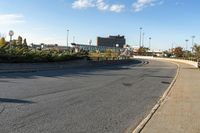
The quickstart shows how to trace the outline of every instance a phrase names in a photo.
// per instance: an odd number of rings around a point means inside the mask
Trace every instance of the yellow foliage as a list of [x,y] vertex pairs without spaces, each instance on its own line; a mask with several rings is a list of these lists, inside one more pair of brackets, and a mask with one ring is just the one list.
[[0,48],[4,47],[6,44],[5,38],[3,37],[1,38],[0,39]]

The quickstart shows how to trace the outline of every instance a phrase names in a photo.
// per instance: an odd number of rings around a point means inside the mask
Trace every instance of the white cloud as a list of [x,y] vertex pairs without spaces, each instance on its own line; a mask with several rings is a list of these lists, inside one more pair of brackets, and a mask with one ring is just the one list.
[[90,7],[94,7],[95,5],[94,4],[94,0],[75,0],[72,4],[72,8],[79,9],[85,9]]
[[110,11],[119,13],[120,12],[126,7],[123,5],[114,4],[110,7]]
[[8,25],[13,24],[24,23],[25,22],[24,17],[23,15],[19,14],[0,14],[0,24],[3,25]]
[[74,0],[74,2],[72,4],[72,8],[77,9],[81,9],[92,8],[92,7],[102,11],[109,11],[118,13],[122,11],[122,9],[126,6],[118,4],[113,4],[111,5],[105,2],[105,0]]
[[109,7],[110,6],[103,1],[105,0],[97,0],[96,3],[96,5],[97,9],[102,10],[107,10]]
[[135,12],[137,12],[141,11],[145,8],[151,6],[155,6],[157,4],[162,2],[163,4],[163,1],[159,0],[137,0],[134,4],[133,2],[133,7]]

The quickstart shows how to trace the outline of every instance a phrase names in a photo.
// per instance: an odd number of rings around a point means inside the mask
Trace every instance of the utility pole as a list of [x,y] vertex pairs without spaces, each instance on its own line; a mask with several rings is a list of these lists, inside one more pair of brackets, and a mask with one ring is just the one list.
[[9,42],[10,49],[9,47],[10,50],[10,54],[11,52],[11,46],[12,48],[11,44],[12,40],[12,36],[14,35],[14,31],[12,30],[10,30],[9,32],[10,40],[10,44]]
[[195,36],[193,34],[192,39],[192,48],[194,46],[194,42]]
[[142,29],[144,28],[140,27],[140,38],[139,43],[139,47],[141,47],[141,43],[142,37],[141,38],[142,34]]
[[188,41],[190,40],[186,39],[185,42],[186,40],[186,47],[185,49],[187,52],[188,48]]
[[151,48],[151,39],[153,38],[149,37],[149,51]]
[[68,44],[69,34],[69,30],[67,30],[67,46],[68,48]]
[[144,41],[145,33],[143,31],[142,38],[142,47],[144,47]]

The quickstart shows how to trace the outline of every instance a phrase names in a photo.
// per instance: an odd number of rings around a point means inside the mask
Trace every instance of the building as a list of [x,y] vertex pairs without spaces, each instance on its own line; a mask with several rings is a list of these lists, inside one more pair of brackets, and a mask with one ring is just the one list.
[[113,51],[122,49],[124,48],[116,47],[118,48],[114,47],[100,46],[89,45],[83,44],[79,44],[73,43],[70,45],[74,46],[75,50],[75,51],[84,50],[89,52],[93,51],[97,51],[95,50],[102,52],[103,52],[107,49],[109,49]]
[[67,50],[70,48],[66,46],[60,46],[57,44],[43,44],[45,43],[38,44],[33,44],[32,42],[31,47],[32,48],[34,49],[37,50],[35,49],[40,50],[54,50],[52,49],[62,51]]
[[122,47],[126,44],[126,40],[124,36],[117,35],[119,36],[115,36],[103,37],[97,37],[97,46],[113,47],[115,47],[124,48]]

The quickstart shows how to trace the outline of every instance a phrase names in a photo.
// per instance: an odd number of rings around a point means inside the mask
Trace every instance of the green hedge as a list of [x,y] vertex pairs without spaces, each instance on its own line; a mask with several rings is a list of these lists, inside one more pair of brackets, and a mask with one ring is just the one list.
[[83,51],[82,51],[78,53],[74,53],[67,51],[62,52],[58,52],[54,50],[47,50],[49,51],[39,50],[35,51],[33,50],[21,48],[20,49],[16,48],[11,50],[7,49],[0,49],[0,63],[28,63],[47,62],[59,62],[72,60],[81,59],[87,57],[87,52]]

